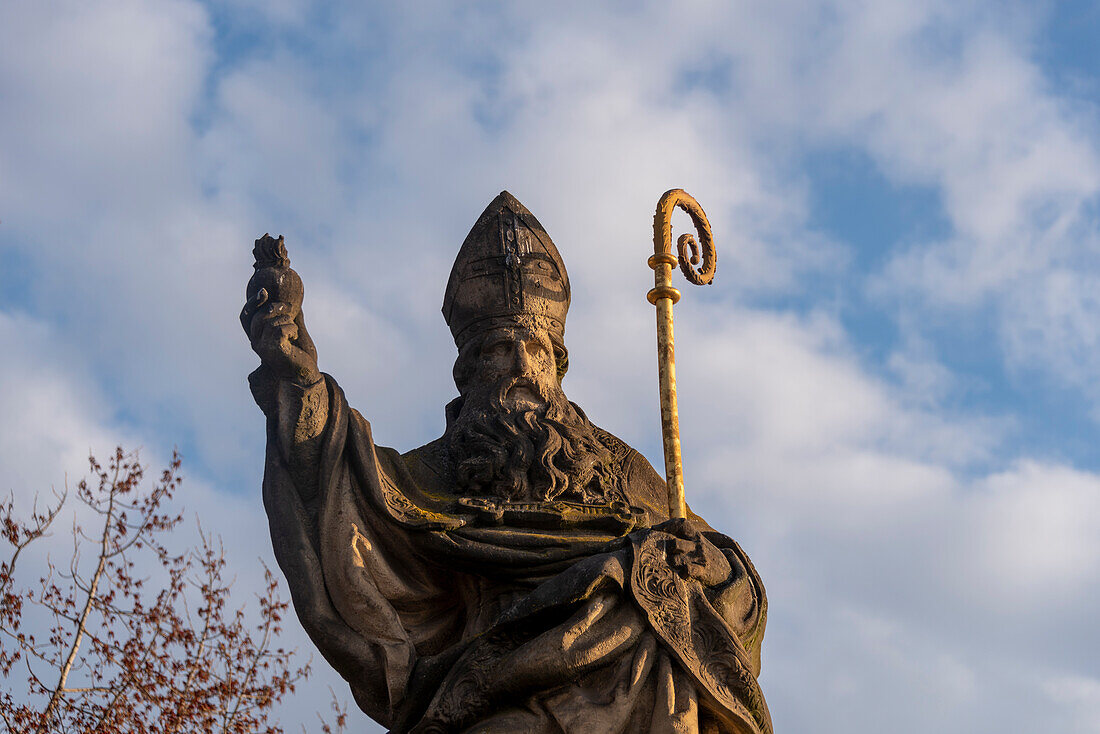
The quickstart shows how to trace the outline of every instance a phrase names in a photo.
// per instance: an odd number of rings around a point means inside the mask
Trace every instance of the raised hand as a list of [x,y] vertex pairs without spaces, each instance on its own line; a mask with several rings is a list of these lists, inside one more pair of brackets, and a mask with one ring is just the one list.
[[294,380],[304,385],[315,383],[320,377],[315,346],[306,329],[301,308],[296,304],[269,300],[267,289],[262,287],[255,295],[245,303],[240,315],[241,324],[249,338],[252,348],[260,357],[262,362],[276,377]]

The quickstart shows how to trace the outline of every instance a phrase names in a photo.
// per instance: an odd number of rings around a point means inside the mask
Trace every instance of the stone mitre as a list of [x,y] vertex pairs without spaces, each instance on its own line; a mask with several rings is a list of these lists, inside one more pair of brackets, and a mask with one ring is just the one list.
[[461,347],[470,337],[497,326],[525,321],[546,329],[552,340],[563,346],[566,314],[570,303],[570,287],[564,262],[549,235],[531,212],[507,191],[502,191],[487,207],[470,230],[456,258],[446,288],[442,312],[457,345]]

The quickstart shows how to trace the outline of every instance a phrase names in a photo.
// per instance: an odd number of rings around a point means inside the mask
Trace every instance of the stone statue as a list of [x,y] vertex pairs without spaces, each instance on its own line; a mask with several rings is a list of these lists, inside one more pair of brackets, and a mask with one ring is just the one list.
[[741,547],[689,510],[686,518],[670,520],[666,484],[641,454],[595,424],[565,396],[561,384],[569,365],[564,336],[570,289],[564,263],[546,231],[521,203],[504,191],[481,214],[458,253],[445,291],[443,313],[459,351],[452,373],[460,396],[447,405],[444,436],[404,454],[373,443],[370,424],[348,405],[335,379],[322,373],[302,315],[302,283],[290,268],[282,238],[257,240],[257,266],[240,319],[262,364],[249,378],[253,395],[267,417],[268,443],[263,492],[276,557],[287,579],[298,618],[326,659],[346,679],[361,710],[395,732],[579,732],[718,732],[764,734],[772,731],[769,714],[757,680],[767,603],[760,579]]

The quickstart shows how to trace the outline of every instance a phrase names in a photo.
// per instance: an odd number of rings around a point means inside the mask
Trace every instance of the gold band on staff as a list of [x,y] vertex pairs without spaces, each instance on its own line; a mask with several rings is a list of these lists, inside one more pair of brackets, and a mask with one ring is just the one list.
[[[647,300],[656,307],[658,361],[665,470],[669,496],[670,517],[686,518],[686,512],[677,407],[673,321],[673,305],[680,300],[681,294],[672,284],[672,267],[678,264],[688,281],[697,285],[706,285],[712,282],[716,267],[716,255],[710,226],[705,214],[695,199],[680,188],[665,192],[658,203],[654,219],[654,254],[646,261],[655,274],[655,286],[647,294]],[[677,241],[677,255],[672,254],[672,238],[671,217],[677,206],[691,217],[699,236],[699,243],[691,233],[682,234]]]

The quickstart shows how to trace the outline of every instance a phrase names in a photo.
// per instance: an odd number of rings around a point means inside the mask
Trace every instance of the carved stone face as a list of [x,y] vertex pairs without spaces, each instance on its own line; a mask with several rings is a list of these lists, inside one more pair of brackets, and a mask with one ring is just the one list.
[[471,382],[483,384],[500,384],[505,380],[514,381],[502,397],[504,408],[511,410],[538,409],[546,407],[546,399],[542,396],[554,395],[559,390],[553,346],[546,331],[517,325],[497,328],[487,333],[484,338]]

